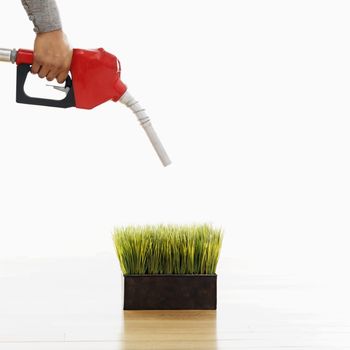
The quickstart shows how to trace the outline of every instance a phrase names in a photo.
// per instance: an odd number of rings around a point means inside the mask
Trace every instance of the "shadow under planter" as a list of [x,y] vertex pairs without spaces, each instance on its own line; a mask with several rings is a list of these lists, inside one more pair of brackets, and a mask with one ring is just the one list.
[[163,274],[157,275],[124,275],[124,310],[216,310],[217,302],[217,274],[206,275],[184,274],[186,275],[172,274],[169,275]]

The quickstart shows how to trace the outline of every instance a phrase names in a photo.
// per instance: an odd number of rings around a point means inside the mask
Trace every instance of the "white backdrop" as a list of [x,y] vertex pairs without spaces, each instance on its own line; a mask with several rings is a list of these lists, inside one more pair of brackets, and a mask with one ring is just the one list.
[[[103,47],[120,58],[123,70],[122,77],[132,92],[146,107],[161,138],[173,161],[172,167],[163,169],[141,128],[131,113],[121,105],[110,102],[92,111],[51,109],[15,104],[15,66],[0,64],[0,168],[0,257],[84,256],[113,250],[111,235],[114,226],[129,224],[210,222],[223,227],[226,233],[222,255],[255,262],[263,269],[294,271],[303,269],[320,275],[342,273],[350,262],[348,255],[350,194],[350,123],[349,119],[350,73],[350,3],[346,1],[163,1],[157,0],[137,1],[82,1],[59,0],[59,5],[65,29],[74,47],[89,48]],[[4,1],[1,9],[1,47],[31,48],[34,36],[31,25],[18,1]]]

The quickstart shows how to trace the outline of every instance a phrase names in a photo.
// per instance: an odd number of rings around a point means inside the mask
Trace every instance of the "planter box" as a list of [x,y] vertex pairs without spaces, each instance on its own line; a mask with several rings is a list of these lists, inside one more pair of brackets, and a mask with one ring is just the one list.
[[215,310],[217,303],[217,274],[207,275],[174,275],[124,275],[124,310],[183,310],[187,309],[198,310]]

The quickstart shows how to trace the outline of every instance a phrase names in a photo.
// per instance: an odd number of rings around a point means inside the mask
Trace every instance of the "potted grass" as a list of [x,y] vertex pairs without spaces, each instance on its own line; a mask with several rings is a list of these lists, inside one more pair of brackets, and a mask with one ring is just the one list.
[[215,273],[223,238],[222,230],[206,224],[201,225],[169,225],[129,226],[115,229],[113,236],[116,251],[124,277],[124,310],[207,309],[216,309],[217,299],[217,277]]

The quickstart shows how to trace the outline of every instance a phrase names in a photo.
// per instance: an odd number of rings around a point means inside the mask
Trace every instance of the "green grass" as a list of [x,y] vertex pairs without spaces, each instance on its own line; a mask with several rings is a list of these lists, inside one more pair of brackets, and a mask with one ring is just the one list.
[[215,273],[223,238],[223,234],[221,229],[214,228],[210,225],[205,224],[201,225],[169,225],[129,226],[115,229],[113,239],[123,275],[138,274],[211,274]]

